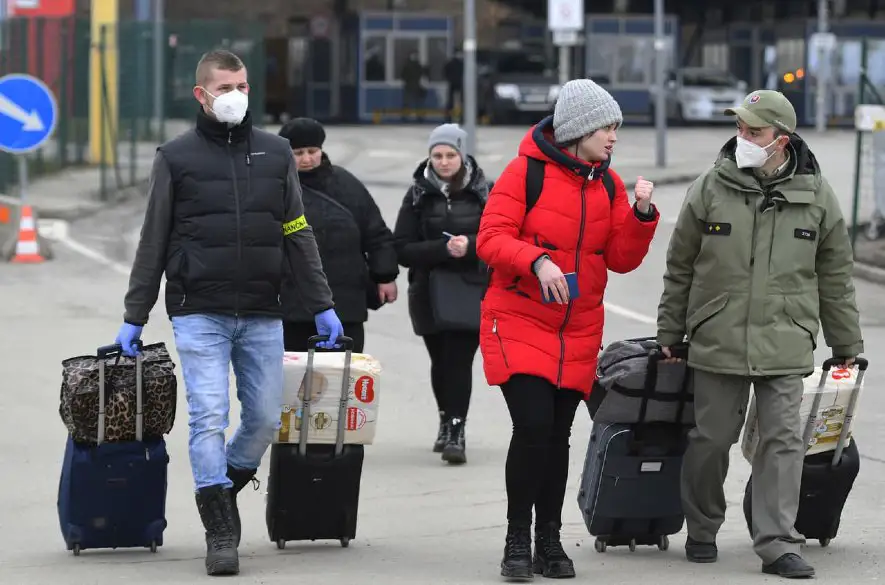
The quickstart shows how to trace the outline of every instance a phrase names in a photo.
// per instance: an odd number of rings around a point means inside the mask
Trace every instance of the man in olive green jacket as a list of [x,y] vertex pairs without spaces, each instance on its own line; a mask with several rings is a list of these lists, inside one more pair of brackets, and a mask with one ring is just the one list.
[[726,511],[723,485],[729,465],[729,448],[739,439],[752,384],[758,405],[760,441],[753,463],[752,515],[755,552],[763,559],[762,572],[795,578],[812,576],[815,570],[798,555],[803,538],[793,528],[798,506],[804,451],[799,410],[803,389],[802,378],[812,372],[820,322],[827,345],[848,365],[864,350],[852,278],[853,256],[847,228],[838,202],[809,147],[795,134],[796,114],[790,102],[779,92],[762,90],[748,94],[742,105],[725,111],[737,118],[737,136],[726,143],[713,167],[698,178],[689,189],[669,245],[664,291],[658,311],[658,340],[668,356],[670,347],[687,339],[695,393],[696,428],[692,430],[682,470],[682,496],[688,531],[686,557],[693,562],[713,562],[717,559],[716,537]]

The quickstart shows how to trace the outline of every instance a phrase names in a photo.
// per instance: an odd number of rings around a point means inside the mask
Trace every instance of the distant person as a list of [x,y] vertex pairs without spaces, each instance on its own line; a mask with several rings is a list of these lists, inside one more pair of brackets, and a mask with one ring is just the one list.
[[[193,95],[200,105],[195,127],[159,147],[152,167],[146,213],[125,299],[125,316],[116,341],[130,357],[156,302],[163,273],[166,277],[165,299],[185,382],[189,419],[189,453],[200,516],[204,526],[207,551],[205,563],[209,576],[239,573],[240,520],[235,497],[252,480],[279,424],[283,384],[283,325],[279,298],[284,261],[293,275],[301,303],[316,319],[317,329],[333,343],[342,332],[311,229],[305,218],[295,163],[286,140],[254,127],[248,110],[247,70],[238,56],[221,49],[204,54],[197,67]],[[229,423],[229,381],[231,364],[237,379],[237,396],[242,404],[241,424],[225,446],[225,430]]]
[[485,267],[476,257],[476,236],[488,193],[488,183],[476,160],[465,152],[467,134],[455,124],[443,124],[432,131],[428,143],[429,157],[419,164],[400,208],[394,232],[399,262],[409,270],[409,312],[415,334],[423,338],[431,360],[431,383],[439,414],[439,427],[433,451],[442,453],[442,460],[455,464],[466,463],[466,442],[465,429],[472,390],[472,366],[479,342],[479,298],[487,280]]
[[758,407],[760,440],[752,467],[752,514],[754,550],[762,560],[762,572],[790,578],[812,577],[815,571],[799,554],[804,538],[795,531],[805,450],[800,412],[804,377],[812,373],[820,323],[833,355],[851,365],[864,348],[852,276],[853,255],[848,230],[837,199],[808,145],[795,132],[797,120],[793,106],[781,92],[762,90],[751,92],[740,106],[724,111],[736,117],[737,134],[725,143],[712,167],[691,184],[670,240],[663,292],[658,311],[658,340],[666,354],[687,336],[690,344],[688,361],[693,377],[696,428],[691,431],[683,465],[681,492],[687,527],[686,556],[691,562],[708,563],[718,560],[717,535],[727,512],[723,484],[728,470],[730,447],[739,439],[752,384]]
[[405,120],[407,113],[411,113],[419,122],[423,120],[423,110],[426,102],[427,90],[424,82],[427,76],[427,68],[420,62],[418,52],[412,52],[400,71],[400,78],[403,83],[402,100],[403,104],[402,119]]
[[446,121],[451,123],[454,118],[454,111],[457,105],[460,111],[459,118],[463,117],[463,81],[464,71],[463,54],[459,49],[447,62],[444,67],[444,74],[447,84]]
[[[326,137],[324,128],[318,121],[308,118],[296,118],[284,125],[278,134],[288,140],[298,168],[306,219],[313,229],[325,274],[332,292],[337,314],[343,323],[344,334],[354,340],[354,352],[363,353],[365,338],[364,324],[368,319],[368,309],[374,310],[397,299],[396,279],[399,269],[393,235],[386,224],[376,203],[362,182],[342,167],[332,164],[323,147]],[[284,277],[281,299],[284,311],[285,351],[308,351],[308,338],[318,334],[314,317],[300,301],[296,275],[284,267]]]
[[[477,240],[477,255],[494,271],[482,305],[481,346],[487,383],[500,386],[514,425],[506,462],[507,532],[501,575],[513,579],[532,579],[533,570],[551,578],[575,577],[575,570],[560,541],[561,513],[568,479],[570,433],[577,407],[590,394],[603,335],[604,310],[603,301],[609,271],[626,274],[639,266],[647,254],[660,216],[651,202],[653,185],[639,177],[634,190],[635,204],[631,206],[624,183],[609,165],[623,118],[619,105],[607,91],[587,78],[564,84],[552,116],[546,118],[524,135],[518,151],[494,185],[482,219]],[[542,191],[534,207],[526,215],[527,177],[534,160],[541,161]],[[531,531],[533,508],[535,515],[535,551],[533,559]],[[569,274],[575,275],[570,293]]]

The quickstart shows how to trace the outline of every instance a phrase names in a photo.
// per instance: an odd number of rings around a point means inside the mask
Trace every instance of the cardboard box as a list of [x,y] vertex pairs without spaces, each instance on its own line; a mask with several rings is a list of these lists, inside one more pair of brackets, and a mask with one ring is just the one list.
[[[815,428],[808,445],[807,455],[835,450],[842,429],[852,392],[855,387],[858,371],[857,367],[849,369],[831,369],[825,384],[815,423]],[[752,462],[759,440],[758,434],[756,401],[754,395],[751,400],[743,433],[742,452],[747,461]],[[801,432],[804,432],[819,385],[822,369],[818,366],[812,375],[804,378],[804,390],[800,410]],[[849,428],[849,440],[851,436],[851,428]]]
[[[372,444],[376,428],[380,395],[380,376],[382,369],[380,363],[370,355],[353,353],[348,384],[348,398],[345,439],[346,444]],[[341,352],[318,352],[314,354],[313,380],[308,437],[309,444],[334,444],[336,439],[345,353]],[[281,426],[275,438],[276,443],[299,443],[302,420],[302,403],[304,398],[308,356],[307,352],[285,352],[283,368],[284,378],[283,401],[281,408]]]

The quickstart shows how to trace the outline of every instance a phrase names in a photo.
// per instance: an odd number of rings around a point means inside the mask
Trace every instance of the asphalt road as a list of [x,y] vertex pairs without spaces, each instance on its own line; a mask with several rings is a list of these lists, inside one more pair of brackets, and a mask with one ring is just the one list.
[[[0,265],[0,367],[4,373],[0,400],[0,582],[5,585],[106,584],[191,584],[205,577],[203,535],[193,499],[186,446],[187,424],[182,384],[179,415],[168,441],[171,456],[165,544],[155,556],[146,550],[86,551],[78,559],[66,551],[60,534],[55,504],[65,431],[57,412],[62,358],[94,352],[96,347],[113,341],[122,316],[122,301],[144,203],[137,201],[68,227],[66,242],[55,245],[56,260],[37,266]],[[366,450],[357,538],[344,550],[335,542],[291,543],[283,552],[270,542],[265,529],[263,492],[246,491],[240,499],[243,528],[240,583],[407,584],[497,583],[505,525],[504,463],[511,425],[499,391],[484,384],[479,357],[474,368],[474,392],[467,434],[469,464],[454,469],[430,452],[437,418],[429,385],[429,365],[422,342],[412,334],[404,298],[405,276],[399,282],[404,299],[372,316],[368,325],[367,350],[384,364],[379,430],[374,444]],[[591,423],[585,410],[580,410],[575,422],[569,488],[566,495],[563,540],[576,565],[579,583],[705,583],[715,579],[733,585],[774,581],[761,575],[739,508],[749,469],[736,446],[727,486],[729,514],[719,539],[720,563],[694,566],[683,559],[684,532],[671,538],[671,550],[619,548],[596,554],[575,502]],[[864,457],[861,472],[845,510],[839,535],[826,550],[813,543],[804,549],[823,583],[878,583],[884,561],[885,493],[880,487],[885,477],[885,400],[877,390],[885,384],[885,374],[874,361],[856,421],[856,436]],[[611,275],[605,340],[653,334],[666,246],[685,185],[658,188],[654,196],[665,217],[644,265],[630,275]],[[405,145],[381,165],[352,151],[349,163],[361,177],[371,170],[370,187],[391,226],[407,180],[423,146]],[[880,287],[857,281],[868,355],[875,359],[885,353],[885,297]],[[159,305],[143,335],[146,342],[164,341],[173,350],[171,327]],[[348,153],[342,148],[336,155],[342,161]],[[266,478],[266,463],[258,475]]]

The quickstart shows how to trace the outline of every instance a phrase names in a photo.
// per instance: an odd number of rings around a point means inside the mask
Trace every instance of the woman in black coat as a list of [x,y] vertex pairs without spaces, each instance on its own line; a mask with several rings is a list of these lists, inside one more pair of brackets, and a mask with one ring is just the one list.
[[442,459],[451,463],[466,463],[464,427],[468,411],[472,387],[472,366],[478,346],[479,326],[479,303],[487,281],[486,269],[476,256],[476,237],[489,188],[483,173],[474,159],[463,151],[468,135],[455,124],[443,124],[431,133],[428,145],[429,157],[419,165],[413,176],[414,182],[407,192],[398,215],[394,233],[399,264],[408,268],[409,312],[415,334],[423,338],[431,360],[431,382],[440,416],[440,425],[433,451],[442,453]]
[[[341,167],[332,164],[322,148],[326,135],[321,124],[313,119],[297,118],[285,124],[278,134],[289,140],[297,165],[306,218],[314,232],[325,273],[332,292],[336,311],[343,325],[345,335],[354,339],[354,352],[361,353],[364,348],[364,324],[368,317],[368,311],[397,300],[396,278],[399,272],[393,236],[372,196],[358,179]],[[306,351],[308,338],[317,334],[314,318],[300,303],[289,271],[285,270],[281,298],[284,310],[284,341],[286,351]]]

